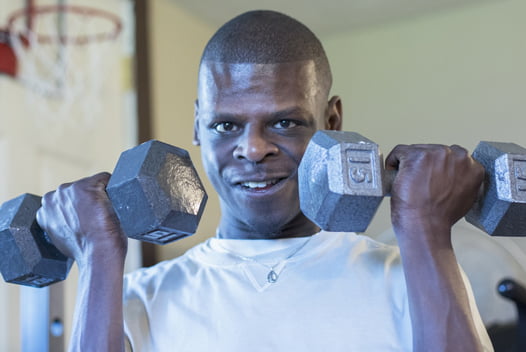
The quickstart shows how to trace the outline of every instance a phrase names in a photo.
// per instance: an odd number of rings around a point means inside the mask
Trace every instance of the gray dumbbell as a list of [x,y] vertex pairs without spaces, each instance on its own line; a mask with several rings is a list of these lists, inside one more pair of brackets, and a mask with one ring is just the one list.
[[[389,194],[391,184],[395,174],[384,170],[382,155],[377,144],[357,133],[334,131],[318,131],[310,141],[298,170],[300,206],[304,214],[321,228],[330,231],[344,231],[365,232],[384,196]],[[512,143],[480,142],[472,156],[483,165],[486,171],[483,193],[466,217],[468,221],[489,234],[497,236],[526,236],[526,149]]]
[[[158,141],[152,140],[122,153],[108,184],[106,191],[119,220],[123,231],[128,237],[158,244],[165,244],[193,234],[196,230],[207,200],[207,195],[186,151]],[[0,209],[0,270],[6,282],[36,287],[42,287],[65,279],[73,261],[59,252],[36,222],[36,213],[41,204],[41,197],[30,194],[25,194],[4,203]]]
[[7,282],[35,287],[42,287],[65,279],[74,261],[63,255],[52,243],[36,222],[36,213],[41,205],[41,197],[30,194],[25,194],[4,203],[0,209],[0,270],[5,281]]

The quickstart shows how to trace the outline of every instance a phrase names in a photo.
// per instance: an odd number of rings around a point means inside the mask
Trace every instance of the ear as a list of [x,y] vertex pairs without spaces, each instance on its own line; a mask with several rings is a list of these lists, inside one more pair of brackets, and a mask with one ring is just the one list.
[[193,145],[200,146],[199,131],[199,116],[198,118],[199,112],[199,103],[197,99],[196,99],[194,103],[194,128]]
[[325,123],[325,130],[336,130],[340,131],[342,128],[342,120],[343,116],[342,103],[340,96],[333,96],[328,103],[326,116]]

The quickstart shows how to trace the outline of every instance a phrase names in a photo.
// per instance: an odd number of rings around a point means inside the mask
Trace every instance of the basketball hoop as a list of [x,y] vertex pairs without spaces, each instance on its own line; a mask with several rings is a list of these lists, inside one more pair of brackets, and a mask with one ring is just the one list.
[[[112,13],[100,9],[83,6],[57,5],[28,6],[14,12],[8,17],[7,28],[8,42],[16,57],[15,64],[16,69],[8,72],[13,72],[13,76],[33,92],[30,104],[38,104],[39,112],[43,112],[47,117],[63,121],[71,119],[72,107],[75,106],[75,116],[85,124],[92,121],[97,115],[102,85],[107,74],[107,54],[121,32],[122,26],[120,18]],[[81,105],[82,114],[76,112]]]
[[57,35],[49,33],[38,33],[33,31],[33,28],[26,28],[30,32],[34,32],[35,40],[41,44],[49,44],[55,42],[68,45],[83,45],[91,43],[115,39],[121,31],[122,27],[119,17],[109,12],[94,8],[72,5],[47,5],[43,6],[35,6],[27,8],[19,9],[9,16],[7,27],[9,32],[13,33],[26,16],[32,19],[23,23],[25,26],[29,22],[34,25],[38,19],[48,15],[62,14],[73,15],[88,18],[97,18],[108,22],[110,26],[109,31],[99,31],[91,33],[83,33],[81,32],[70,34],[61,33]]

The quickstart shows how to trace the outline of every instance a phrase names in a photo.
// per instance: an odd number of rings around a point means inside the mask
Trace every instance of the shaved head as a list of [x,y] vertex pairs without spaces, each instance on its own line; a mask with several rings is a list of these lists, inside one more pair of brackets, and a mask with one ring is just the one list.
[[319,39],[304,25],[298,21],[286,15],[273,11],[259,10],[244,13],[234,18],[222,26],[209,41],[205,48],[200,62],[240,63],[271,64],[288,63],[312,60],[315,64],[319,82],[323,84],[327,94],[333,81],[327,57]]

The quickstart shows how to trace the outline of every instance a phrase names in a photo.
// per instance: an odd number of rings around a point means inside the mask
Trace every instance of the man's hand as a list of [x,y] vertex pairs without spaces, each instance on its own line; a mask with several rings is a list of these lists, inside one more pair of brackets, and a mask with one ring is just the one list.
[[386,169],[398,169],[398,173],[393,183],[391,198],[391,216],[394,227],[400,235],[407,226],[415,226],[415,224],[435,226],[442,226],[449,229],[471,208],[477,196],[484,177],[484,169],[480,164],[470,157],[465,149],[456,145],[450,147],[439,145],[398,145],[389,155],[386,159]]
[[82,179],[73,183],[63,184],[55,191],[47,193],[42,200],[42,205],[37,214],[37,221],[50,238],[54,244],[61,252],[77,261],[79,266],[83,265],[93,257],[103,258],[108,255],[125,257],[127,248],[127,239],[121,230],[119,223],[105,190],[110,177],[109,173],[100,173],[93,176]]

